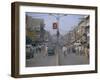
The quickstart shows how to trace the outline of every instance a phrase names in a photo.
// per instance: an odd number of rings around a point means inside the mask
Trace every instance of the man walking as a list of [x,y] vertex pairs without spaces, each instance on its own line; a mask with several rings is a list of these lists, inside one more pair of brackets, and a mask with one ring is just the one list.
[[63,51],[64,56],[67,56],[67,52],[66,54],[67,49],[65,45],[64,45],[62,49]]

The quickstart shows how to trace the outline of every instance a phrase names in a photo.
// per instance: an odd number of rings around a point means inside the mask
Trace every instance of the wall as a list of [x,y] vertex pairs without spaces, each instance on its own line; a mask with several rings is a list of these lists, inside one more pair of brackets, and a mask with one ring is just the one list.
[[[17,79],[10,77],[11,60],[10,61],[11,57],[11,2],[14,1],[16,0],[14,0],[1,0],[0,5],[0,80],[100,80],[100,54],[98,54],[98,63],[99,70],[97,74],[88,74],[72,75],[57,76],[49,77],[44,77],[32,78],[28,78],[24,79],[26,78]],[[99,3],[100,5],[100,0],[17,0],[15,1],[27,1],[34,2],[49,3],[64,4],[72,4],[76,5],[74,4],[81,5],[88,5],[90,6],[95,5],[93,6],[98,6],[99,8],[98,14],[100,14],[100,8]],[[99,33],[100,27],[98,27],[98,31],[100,36],[100,31]],[[100,16],[98,16],[99,22],[100,20]],[[98,37],[98,41],[100,41],[100,37]],[[99,49],[98,53],[100,52],[100,51]],[[97,26],[100,26],[100,22],[99,25]],[[100,42],[97,43],[100,44]],[[97,46],[100,47],[100,45]]]

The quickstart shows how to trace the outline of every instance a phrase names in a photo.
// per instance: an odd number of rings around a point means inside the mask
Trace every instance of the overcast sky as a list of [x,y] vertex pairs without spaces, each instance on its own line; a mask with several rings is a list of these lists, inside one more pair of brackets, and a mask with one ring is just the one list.
[[57,22],[56,17],[60,16],[58,17],[60,17],[59,24],[59,28],[60,34],[64,35],[65,34],[69,31],[73,29],[75,26],[76,25],[81,21],[79,20],[85,16],[86,15],[72,14],[67,14],[65,17],[64,14],[61,14],[59,15],[51,13],[53,14],[51,15],[47,13],[39,13],[27,12],[26,14],[33,17],[34,18],[39,18],[44,19],[45,29],[45,30],[50,31],[51,34],[56,34],[56,30],[55,29],[54,30],[52,26],[53,22]]

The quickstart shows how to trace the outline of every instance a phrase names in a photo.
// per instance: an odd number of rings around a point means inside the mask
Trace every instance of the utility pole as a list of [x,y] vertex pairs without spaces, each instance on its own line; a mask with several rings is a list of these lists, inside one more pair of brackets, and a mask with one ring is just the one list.
[[59,46],[59,41],[60,33],[59,26],[60,28],[59,22],[60,24],[60,18],[65,17],[63,16],[67,16],[67,14],[62,15],[60,14],[54,14],[50,13],[50,15],[56,18],[57,22],[57,30],[56,34],[57,38],[56,49],[56,53],[57,57],[56,55],[57,62],[56,60],[58,66],[59,64],[60,66],[60,59]]

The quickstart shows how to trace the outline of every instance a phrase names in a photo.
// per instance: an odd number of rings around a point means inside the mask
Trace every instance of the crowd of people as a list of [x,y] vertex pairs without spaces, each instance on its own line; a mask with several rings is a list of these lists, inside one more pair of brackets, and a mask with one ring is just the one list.
[[66,47],[65,44],[62,48],[63,55],[66,56],[69,54],[82,55],[87,56],[89,59],[89,50],[88,46],[85,47],[83,46],[84,47],[80,46],[76,47],[78,46],[74,47]]

